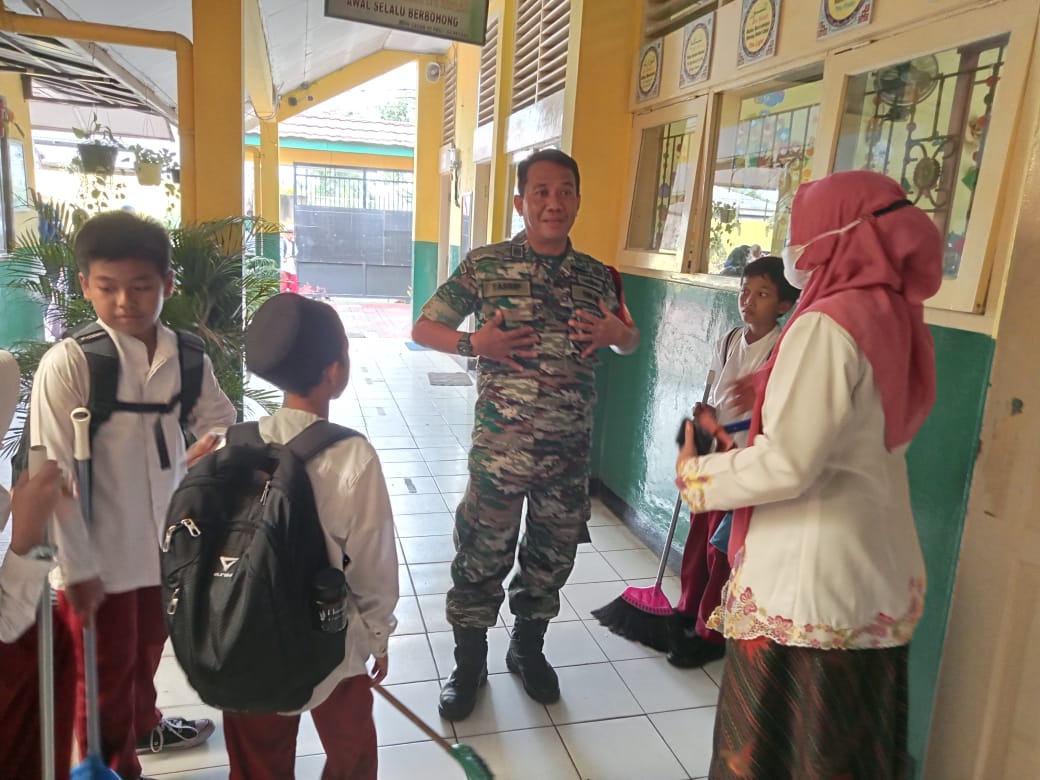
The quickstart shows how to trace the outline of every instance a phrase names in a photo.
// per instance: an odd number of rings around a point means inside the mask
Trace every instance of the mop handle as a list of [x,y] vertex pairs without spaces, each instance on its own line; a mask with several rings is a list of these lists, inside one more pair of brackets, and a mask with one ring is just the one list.
[[[87,733],[87,754],[101,756],[100,718],[98,708],[99,687],[97,665],[95,619],[91,614],[83,623],[83,646],[85,701]],[[91,419],[91,413],[88,408],[80,407],[72,411],[71,416],[74,432],[74,458],[77,464],[79,481],[78,485],[84,522],[89,530],[93,524],[93,519],[89,473],[91,454],[89,431]]]
[[[683,500],[681,491],[679,491],[673,512],[670,525],[665,544],[663,548],[656,579],[655,587],[659,587],[662,582],[673,540],[675,531]],[[706,404],[715,379],[715,370],[709,370],[703,391],[701,403]]]
[[447,740],[421,719],[403,703],[381,685],[374,683],[373,688],[379,693],[400,713],[435,743],[450,755],[454,757],[454,753]]
[[[37,617],[38,629],[38,664],[41,754],[41,780],[55,780],[56,775],[55,754],[55,733],[53,630],[53,615],[49,582],[45,580],[41,594]],[[30,446],[28,458],[28,473],[30,478],[34,477],[47,460],[47,454],[45,446]],[[49,544],[49,535],[45,529],[43,544]]]

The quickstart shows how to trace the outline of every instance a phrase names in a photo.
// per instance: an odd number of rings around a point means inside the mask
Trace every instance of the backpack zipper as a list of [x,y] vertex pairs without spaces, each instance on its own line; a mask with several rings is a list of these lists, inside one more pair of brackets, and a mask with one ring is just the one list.
[[194,538],[201,536],[201,530],[191,517],[185,517],[180,522],[170,526],[167,530],[163,541],[162,548],[162,552],[168,552],[174,534],[181,525],[188,530],[190,536]]

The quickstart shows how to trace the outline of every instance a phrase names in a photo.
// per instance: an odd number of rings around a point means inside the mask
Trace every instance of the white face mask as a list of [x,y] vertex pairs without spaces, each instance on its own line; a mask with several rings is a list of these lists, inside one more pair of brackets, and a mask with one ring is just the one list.
[[[787,281],[797,289],[804,289],[812,276],[813,269],[805,270],[796,268],[797,262],[811,244],[824,238],[845,233],[859,225],[865,219],[861,217],[838,229],[828,231],[818,235],[801,245],[788,245],[784,247],[781,253],[784,265],[784,274]],[[901,199],[884,208],[872,212],[870,216],[877,218],[886,214],[912,204],[909,200]]]

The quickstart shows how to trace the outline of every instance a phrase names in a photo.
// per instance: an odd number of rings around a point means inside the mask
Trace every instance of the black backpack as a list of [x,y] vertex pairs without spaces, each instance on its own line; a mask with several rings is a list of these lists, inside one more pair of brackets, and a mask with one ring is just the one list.
[[206,456],[191,468],[171,499],[161,550],[162,593],[167,628],[180,666],[204,702],[223,710],[258,713],[288,712],[303,708],[316,687],[345,658],[345,632],[329,633],[317,629],[311,587],[314,574],[331,566],[305,463],[332,444],[361,434],[320,419],[282,446],[262,442],[257,422],[234,425],[228,431],[227,446]]
[[[200,396],[204,366],[205,343],[196,335],[185,331],[177,331],[178,355],[181,379],[181,391],[165,403],[134,403],[119,401],[117,395],[120,366],[118,352],[112,337],[98,322],[90,322],[66,332],[62,338],[73,338],[81,347],[88,365],[90,394],[87,406],[91,413],[89,433],[92,442],[98,429],[117,412],[168,415],[179,406],[179,425],[187,432],[190,416]],[[30,444],[29,416],[27,412],[18,449],[12,461],[13,476],[14,480],[27,467]],[[165,469],[172,466],[160,421],[156,420],[155,435],[161,467]]]

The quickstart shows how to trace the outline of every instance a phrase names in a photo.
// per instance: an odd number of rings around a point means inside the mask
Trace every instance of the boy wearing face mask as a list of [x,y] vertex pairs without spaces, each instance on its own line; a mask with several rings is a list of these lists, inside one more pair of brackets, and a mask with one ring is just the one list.
[[[778,257],[764,256],[750,262],[743,271],[738,303],[744,326],[731,330],[717,343],[711,367],[716,379],[708,395],[708,404],[713,407],[719,424],[726,426],[738,425],[731,433],[735,446],[745,446],[747,437],[746,426],[739,430],[739,423],[746,419],[754,399],[749,377],[769,359],[781,331],[778,320],[792,308],[800,292],[785,280],[784,262]],[[691,527],[684,550],[681,573],[681,597],[676,609],[668,661],[679,668],[694,668],[722,657],[725,649],[723,636],[706,626],[707,619],[719,604],[722,588],[728,578],[730,569],[726,554],[709,543],[725,516],[724,512],[691,513]]]

